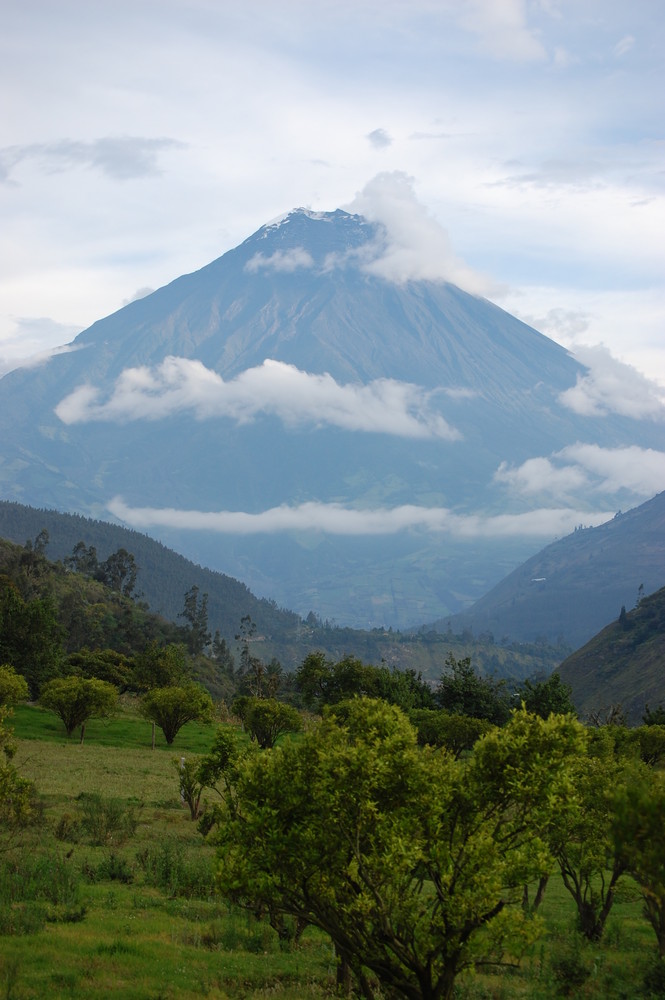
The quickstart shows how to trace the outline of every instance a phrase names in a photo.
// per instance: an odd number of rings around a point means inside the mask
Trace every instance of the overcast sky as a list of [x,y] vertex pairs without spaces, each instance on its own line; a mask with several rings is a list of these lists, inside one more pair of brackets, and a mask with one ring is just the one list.
[[660,0],[233,0],[4,0],[0,44],[2,101],[0,148],[0,373],[27,356],[69,341],[78,331],[134,298],[220,256],[271,219],[298,205],[320,210],[363,205],[363,191],[375,191],[379,174],[401,178],[417,208],[420,232],[433,254],[447,255],[461,276],[481,276],[488,297],[572,349],[601,345],[665,387],[665,10]]

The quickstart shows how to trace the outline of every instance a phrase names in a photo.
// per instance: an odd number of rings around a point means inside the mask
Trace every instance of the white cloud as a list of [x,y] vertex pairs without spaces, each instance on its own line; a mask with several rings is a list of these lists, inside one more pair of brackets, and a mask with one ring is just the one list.
[[113,516],[135,528],[166,527],[183,530],[199,530],[224,534],[248,534],[316,531],[334,535],[358,536],[363,535],[390,535],[409,530],[448,534],[458,539],[518,537],[550,538],[571,532],[580,524],[597,525],[611,518],[615,512],[590,513],[566,508],[544,508],[521,514],[491,516],[455,514],[445,508],[430,508],[408,505],[392,508],[354,509],[335,503],[310,502],[294,506],[283,505],[258,513],[235,511],[212,512],[169,508],[131,508],[118,496],[108,503],[108,509]]
[[589,314],[579,309],[567,309],[560,307],[554,307],[548,310],[546,314],[539,316],[523,315],[523,321],[561,343],[566,344],[573,342],[582,334],[588,330],[590,322]]
[[614,358],[606,347],[598,345],[593,347],[577,346],[574,352],[576,356],[589,370],[586,375],[578,375],[576,385],[560,394],[559,399],[563,404],[577,413],[588,416],[602,416],[612,413],[636,419],[665,420],[665,390],[632,367]]
[[299,247],[284,251],[277,251],[268,256],[257,252],[245,265],[244,270],[250,273],[255,273],[261,270],[270,270],[278,272],[292,272],[301,268],[311,268],[314,264],[313,257],[303,248]]
[[546,58],[546,51],[536,32],[528,27],[526,5],[525,0],[468,0],[458,6],[458,20],[461,26],[478,36],[482,48],[496,58],[523,61],[542,60]]
[[12,330],[0,338],[0,376],[11,370],[21,367],[33,367],[44,363],[55,354],[67,352],[75,348],[65,344],[81,331],[80,326],[58,323],[46,317],[21,317],[12,319]]
[[25,161],[35,161],[45,172],[62,171],[78,165],[98,170],[115,180],[126,180],[151,176],[159,173],[158,154],[167,149],[183,148],[184,144],[171,138],[154,138],[123,136],[107,136],[88,142],[63,139],[52,142],[9,147],[0,150],[0,180],[10,181],[18,165]]
[[609,448],[577,442],[549,456],[533,458],[516,467],[510,467],[504,461],[494,475],[494,481],[507,487],[514,495],[529,498],[547,498],[552,501],[580,502],[584,497],[594,493],[609,495],[627,491],[642,499],[648,498],[665,489],[665,452],[633,446]]
[[385,238],[375,246],[365,247],[361,265],[368,272],[399,284],[414,280],[445,281],[454,283],[474,294],[490,294],[498,290],[495,284],[469,267],[454,254],[446,231],[428,212],[415,195],[413,178],[400,171],[378,174],[356,196],[346,209],[382,225]]
[[61,355],[75,352],[83,349],[89,346],[88,344],[68,344],[57,346],[48,350],[32,355],[16,364],[15,367],[20,368],[32,368],[39,367],[45,364],[52,358]]
[[390,146],[393,142],[392,138],[384,128],[378,128],[365,135],[373,149],[384,149]]
[[576,356],[583,363],[593,368],[593,355],[584,353],[590,346],[603,348],[624,363],[631,366],[657,385],[657,392],[665,390],[665,375],[663,343],[663,327],[665,311],[665,292],[656,286],[646,288],[640,285],[628,290],[619,286],[610,291],[542,287],[536,285],[511,292],[502,303],[505,308],[524,321],[554,339]]
[[584,490],[588,484],[587,475],[580,466],[568,466],[558,467],[549,459],[542,456],[527,460],[519,467],[511,467],[505,462],[501,463],[494,477],[494,481],[507,487],[512,493],[522,496],[533,496],[541,494],[560,500],[568,500],[578,492]]
[[136,290],[136,292],[128,298],[124,299],[122,304],[124,306],[142,299],[153,293],[155,289],[147,285]]
[[577,443],[567,447],[557,454],[564,461],[574,461],[592,476],[597,477],[596,491],[609,492],[616,492],[622,489],[629,490],[640,497],[650,497],[665,489],[665,452],[632,446],[611,449],[592,444]]
[[57,415],[66,424],[96,421],[158,420],[175,413],[190,411],[198,419],[228,418],[240,423],[250,422],[261,414],[273,414],[290,427],[305,424],[317,426],[326,424],[354,431],[388,434],[410,438],[459,439],[461,435],[430,407],[431,394],[416,385],[381,378],[368,384],[339,384],[328,374],[310,374],[282,362],[267,360],[260,366],[247,370],[228,382],[196,360],[168,356],[159,366],[127,369],[118,377],[109,398],[103,399],[100,389],[90,385],[81,385],[55,407]]

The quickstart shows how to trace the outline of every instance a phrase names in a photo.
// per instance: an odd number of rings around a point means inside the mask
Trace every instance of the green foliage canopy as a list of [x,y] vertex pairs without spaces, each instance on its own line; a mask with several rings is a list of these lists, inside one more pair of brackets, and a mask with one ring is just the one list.
[[302,697],[305,706],[319,712],[327,705],[333,705],[348,698],[359,696],[381,698],[407,711],[413,708],[431,708],[434,702],[431,689],[418,673],[412,670],[391,669],[385,666],[378,667],[365,664],[357,657],[347,656],[336,662],[329,661],[323,652],[319,651],[307,655],[295,673],[295,685]]
[[646,915],[657,937],[659,956],[665,958],[665,773],[648,771],[642,775],[642,779],[623,784],[615,793],[613,829],[614,849],[641,887]]
[[8,706],[28,699],[28,685],[24,678],[16,672],[11,664],[0,664],[0,706]]
[[260,698],[243,696],[234,702],[234,710],[239,714],[245,727],[251,738],[263,749],[273,748],[280,736],[292,732],[299,732],[302,728],[302,719],[298,711],[291,706],[272,698]]
[[490,723],[482,719],[476,719],[463,715],[453,714],[444,710],[420,709],[409,713],[409,717],[417,732],[418,744],[448,749],[457,759],[463,753],[470,750],[479,738],[492,728]]
[[343,721],[331,713],[298,741],[287,741],[269,753],[250,756],[239,769],[232,806],[219,827],[219,886],[235,903],[264,908],[314,924],[328,933],[362,990],[366,968],[377,975],[386,994],[418,1000],[450,1000],[458,972],[486,959],[499,960],[529,940],[537,924],[525,916],[519,903],[523,882],[548,870],[551,859],[541,835],[571,791],[568,760],[582,748],[581,726],[570,718],[552,716],[548,721],[517,711],[507,726],[480,739],[467,761],[455,760],[449,753],[417,746],[415,732],[401,710],[377,700],[356,699],[344,708]]
[[68,671],[89,678],[96,678],[112,684],[122,692],[132,687],[133,676],[130,662],[126,656],[112,649],[101,649],[91,650],[85,647],[69,655],[66,662]]
[[0,579],[0,662],[10,663],[25,677],[32,697],[37,697],[42,683],[58,674],[63,655],[62,644],[62,631],[57,621],[54,606],[49,598],[24,600],[16,586],[7,580]]
[[450,652],[445,662],[445,669],[437,688],[436,695],[439,706],[451,713],[486,720],[496,725],[503,725],[510,716],[510,698],[504,682],[495,681],[477,674],[472,667],[470,658],[456,659]]
[[172,744],[177,734],[184,725],[192,721],[207,723],[213,720],[213,702],[209,694],[195,682],[189,682],[178,686],[170,686],[152,689],[140,701],[140,712],[148,720],[156,723],[162,731],[168,745]]
[[601,938],[615,899],[618,884],[627,867],[624,854],[617,850],[612,835],[614,812],[613,800],[617,791],[638,778],[642,765],[636,759],[627,731],[618,726],[606,726],[589,733],[586,751],[576,755],[571,764],[574,781],[574,792],[557,815],[551,830],[550,841],[565,887],[572,897],[577,909],[579,929],[587,939],[595,941]]
[[518,689],[516,693],[518,699],[523,702],[527,710],[546,718],[552,713],[559,714],[576,713],[575,707],[572,701],[572,687],[563,681],[557,672],[553,672],[549,677],[543,680],[536,680],[526,679]]
[[184,618],[187,624],[183,629],[185,641],[191,654],[200,654],[211,642],[211,636],[208,626],[208,594],[199,595],[199,589],[198,585],[194,585],[184,594],[184,607],[179,617]]
[[187,662],[185,649],[182,644],[172,643],[165,645],[160,644],[157,640],[152,640],[134,660],[133,681],[134,688],[139,691],[148,691],[154,688],[171,687],[177,686],[190,679],[190,672]]
[[41,705],[57,714],[63,722],[68,736],[79,726],[84,727],[86,721],[91,718],[105,718],[112,714],[117,704],[118,691],[112,684],[95,678],[85,678],[73,675],[68,677],[54,679],[43,686],[40,698]]
[[21,776],[11,762],[16,751],[16,747],[11,729],[5,723],[10,710],[4,705],[0,705],[0,847],[4,847],[11,836],[33,818],[33,784]]

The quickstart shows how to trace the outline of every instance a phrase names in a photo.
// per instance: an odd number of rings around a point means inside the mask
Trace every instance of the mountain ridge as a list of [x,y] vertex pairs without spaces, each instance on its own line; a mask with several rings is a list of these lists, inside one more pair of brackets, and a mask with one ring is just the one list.
[[579,413],[564,395],[582,386],[589,372],[563,348],[491,303],[443,281],[389,281],[379,270],[392,249],[386,228],[340,210],[332,213],[295,212],[255,233],[220,258],[93,324],[43,367],[17,370],[0,379],[0,495],[10,500],[119,521],[149,532],[177,551],[246,582],[254,592],[287,607],[361,627],[408,627],[461,611],[549,540],[582,521],[595,524],[644,496],[601,471],[624,448],[658,449],[662,436],[656,424],[610,412]]
[[[505,634],[518,641],[532,642],[540,638],[552,643],[563,632],[576,649],[616,618],[622,606],[632,608],[642,593],[650,594],[665,585],[665,491],[627,512],[618,512],[612,520],[599,526],[578,529],[573,533],[547,546],[511,573],[465,612],[451,617],[450,624],[454,629],[472,628],[476,634],[486,631],[501,636]],[[448,626],[448,619],[433,624],[441,630]]]

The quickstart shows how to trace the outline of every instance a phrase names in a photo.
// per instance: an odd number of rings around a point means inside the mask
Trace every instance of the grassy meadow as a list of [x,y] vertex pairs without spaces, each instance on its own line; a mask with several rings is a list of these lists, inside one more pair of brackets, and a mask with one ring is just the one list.
[[[27,1000],[60,997],[76,1000],[189,1000],[193,998],[297,1000],[332,996],[335,988],[334,958],[327,938],[309,928],[296,948],[282,949],[269,924],[228,906],[214,891],[214,847],[202,838],[179,799],[177,765],[179,757],[205,753],[212,742],[214,728],[188,724],[169,748],[158,730],[153,750],[151,728],[127,703],[114,720],[89,722],[82,746],[77,735],[68,740],[57,717],[34,706],[19,706],[11,720],[18,743],[15,762],[21,774],[34,781],[42,808],[41,820],[15,843],[0,846],[0,1000]],[[655,955],[655,935],[643,917],[637,887],[625,880],[601,942],[591,946],[576,933],[573,905],[557,876],[552,876],[539,914],[547,931],[518,969],[462,977],[456,991],[460,1000],[573,997],[632,1000],[642,996],[665,996],[665,985],[654,980],[649,991],[641,986]]]

